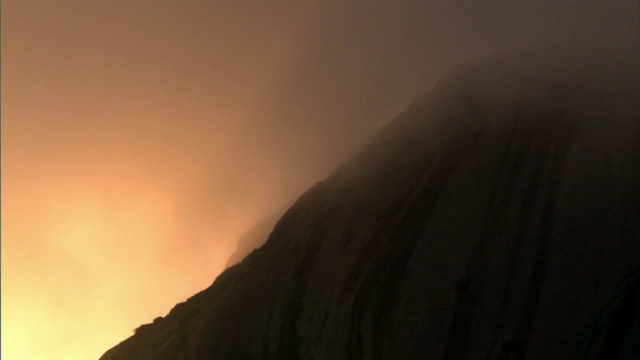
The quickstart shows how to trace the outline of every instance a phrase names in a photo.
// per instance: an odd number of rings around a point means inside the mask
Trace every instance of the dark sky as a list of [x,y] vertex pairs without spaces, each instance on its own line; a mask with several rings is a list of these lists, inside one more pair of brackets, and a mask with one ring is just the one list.
[[137,1],[6,0],[2,2],[2,217],[3,357],[15,359],[83,359],[95,357],[131,333],[133,328],[167,312],[171,306],[208,285],[220,270],[241,234],[262,218],[288,204],[313,183],[323,178],[376,128],[386,122],[437,81],[440,75],[460,62],[499,50],[539,43],[571,41],[638,42],[638,1],[416,1],[299,1],[295,0]]

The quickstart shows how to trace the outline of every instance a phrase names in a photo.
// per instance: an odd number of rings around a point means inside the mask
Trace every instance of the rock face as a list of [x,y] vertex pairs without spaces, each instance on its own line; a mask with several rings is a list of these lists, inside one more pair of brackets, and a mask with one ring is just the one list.
[[640,85],[637,62],[590,52],[548,60],[529,54],[488,58],[459,67],[380,132],[365,151],[309,190],[281,217],[265,245],[219,276],[210,287],[175,307],[167,316],[137,329],[136,334],[105,353],[102,360],[139,359],[476,359],[481,360],[536,359],[636,359],[640,354],[631,340],[598,343],[599,337],[617,333],[602,320],[618,317],[629,329],[638,327],[637,304],[633,321],[614,314],[611,306],[627,309],[629,301],[607,307],[626,273],[640,266]]
[[640,269],[627,274],[612,298],[598,314],[593,326],[585,337],[580,347],[580,360],[603,359],[617,360],[630,359],[638,359],[640,352]]

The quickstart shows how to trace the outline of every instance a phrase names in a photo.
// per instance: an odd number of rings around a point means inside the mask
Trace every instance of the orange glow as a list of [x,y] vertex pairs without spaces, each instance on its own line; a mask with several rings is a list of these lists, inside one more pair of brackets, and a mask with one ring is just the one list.
[[[203,252],[185,250],[178,240],[172,201],[148,183],[119,183],[108,187],[99,179],[48,179],[47,183],[28,188],[40,188],[41,197],[34,193],[33,203],[27,197],[15,198],[8,193],[9,199],[3,200],[3,228],[2,279],[3,287],[2,318],[3,336],[2,357],[9,359],[84,359],[97,358],[107,349],[130,335],[135,327],[167,312],[172,305],[206,286],[220,270],[232,248],[232,242],[215,242],[216,249],[205,248]],[[204,237],[228,235],[204,232],[197,235]],[[13,214],[5,210],[8,204]]]
[[2,355],[3,360],[95,359],[128,336],[140,325],[167,314],[171,307],[210,285],[236,247],[236,239],[263,216],[278,210],[318,175],[300,170],[298,175],[285,177],[278,158],[290,149],[267,150],[274,144],[287,144],[263,132],[272,125],[254,121],[263,116],[272,91],[298,57],[305,16],[279,15],[249,29],[244,18],[254,16],[240,6],[235,9],[222,6],[151,7],[135,1],[104,5],[98,2],[7,1],[2,2]]
[[173,306],[211,284],[245,231],[267,216],[282,210],[307,188],[333,170],[372,130],[398,114],[413,98],[430,88],[443,72],[459,62],[491,52],[500,45],[518,44],[535,35],[544,39],[572,35],[580,25],[588,38],[617,39],[617,29],[637,28],[637,11],[603,2],[596,7],[565,8],[531,2],[506,9],[477,2],[363,1],[256,1],[137,0],[107,1],[82,0],[2,0],[2,110],[2,360],[94,359],[133,333],[137,327],[167,313]]

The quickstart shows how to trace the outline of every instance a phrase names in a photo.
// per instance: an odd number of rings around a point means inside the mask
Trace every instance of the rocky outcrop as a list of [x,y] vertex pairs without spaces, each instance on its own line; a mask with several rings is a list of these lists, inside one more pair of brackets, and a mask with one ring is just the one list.
[[[459,67],[380,132],[365,151],[305,193],[279,220],[265,245],[219,276],[211,287],[175,307],[167,316],[138,329],[137,333],[103,355],[102,360],[139,359],[474,359],[480,360],[535,359],[567,359],[592,346],[582,335],[594,326],[594,314],[606,305],[626,272],[640,266],[640,85],[636,63],[590,52],[579,60],[569,56],[547,60],[524,55],[489,58]],[[617,332],[613,326],[604,330],[603,347],[627,342],[605,340]],[[624,299],[615,309],[628,309]]]

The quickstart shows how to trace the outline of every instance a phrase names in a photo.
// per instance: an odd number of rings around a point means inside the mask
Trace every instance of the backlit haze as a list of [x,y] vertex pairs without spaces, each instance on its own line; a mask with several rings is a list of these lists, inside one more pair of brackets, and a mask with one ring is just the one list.
[[2,0],[2,359],[94,359],[131,334],[136,327],[168,312],[172,306],[210,285],[236,247],[236,240],[258,221],[287,206],[314,182],[322,179],[377,128],[407,106],[412,99],[431,87],[440,75],[460,61],[531,41],[634,37],[638,29],[638,1],[439,1],[196,1],[86,1]]

